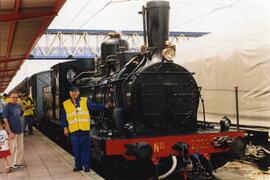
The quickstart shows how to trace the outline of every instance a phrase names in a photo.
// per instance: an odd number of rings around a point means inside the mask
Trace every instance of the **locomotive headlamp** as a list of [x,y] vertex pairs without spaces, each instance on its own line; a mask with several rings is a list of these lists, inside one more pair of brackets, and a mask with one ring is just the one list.
[[166,42],[165,40],[165,47],[162,51],[161,53],[164,58],[169,61],[172,61],[175,56],[176,52],[175,54],[175,45],[171,45],[173,44],[171,42],[167,40]]
[[228,131],[231,124],[231,123],[230,119],[226,116],[224,116],[220,121],[220,130],[223,131]]
[[172,61],[175,56],[176,52],[175,54],[175,49],[173,47],[169,47],[164,49],[163,49],[161,53],[164,58],[169,61]]

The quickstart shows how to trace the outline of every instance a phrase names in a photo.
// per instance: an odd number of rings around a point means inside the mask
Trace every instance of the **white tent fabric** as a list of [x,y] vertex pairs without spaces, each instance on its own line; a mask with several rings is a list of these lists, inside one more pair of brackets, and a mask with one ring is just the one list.
[[[251,0],[247,1],[239,0],[168,0],[170,3],[170,31],[205,32],[214,32],[224,28],[229,24],[242,24],[249,20],[260,21],[265,19],[269,16],[270,0]],[[136,13],[142,9],[142,5],[146,5],[147,0],[70,0],[65,3],[65,4],[48,29],[94,29],[98,30],[102,29],[111,30],[142,30],[142,16]]]
[[[184,42],[177,46],[177,56],[175,62],[185,67],[192,72],[196,73],[194,76],[199,86],[202,86],[202,95],[205,99],[206,115],[207,120],[218,121],[222,116],[227,115],[236,124],[236,115],[235,86],[238,86],[239,95],[240,124],[256,126],[265,126],[270,127],[270,22],[261,24],[254,24],[248,27],[242,27],[226,31],[213,33],[203,37]],[[202,117],[202,108],[200,104],[199,116]]]

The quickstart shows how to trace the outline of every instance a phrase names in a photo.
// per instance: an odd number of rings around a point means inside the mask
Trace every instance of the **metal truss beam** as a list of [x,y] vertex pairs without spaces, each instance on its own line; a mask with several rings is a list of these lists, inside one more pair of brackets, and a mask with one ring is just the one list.
[[[61,29],[48,29],[45,33],[40,39],[30,54],[29,59],[65,59],[92,58],[100,56],[101,47],[101,43],[107,38],[107,34],[114,30],[83,30]],[[122,38],[128,41],[130,46],[130,51],[139,51],[140,47],[143,43],[143,31],[121,31]],[[207,32],[170,32],[170,40],[172,43],[177,45],[183,41],[202,36],[208,34]]]

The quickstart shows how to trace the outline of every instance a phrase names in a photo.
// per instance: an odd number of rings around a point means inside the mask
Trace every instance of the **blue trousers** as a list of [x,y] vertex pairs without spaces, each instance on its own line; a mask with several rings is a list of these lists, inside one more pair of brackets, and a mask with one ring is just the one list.
[[34,116],[30,115],[31,116],[24,116],[25,126],[24,128],[26,129],[24,130],[26,133],[28,127],[28,132],[29,134],[33,134],[33,125],[32,124],[34,120]]
[[70,138],[72,146],[72,149],[75,160],[75,167],[81,168],[82,167],[86,168],[90,168],[90,132],[88,131],[75,131],[77,132],[70,133]]

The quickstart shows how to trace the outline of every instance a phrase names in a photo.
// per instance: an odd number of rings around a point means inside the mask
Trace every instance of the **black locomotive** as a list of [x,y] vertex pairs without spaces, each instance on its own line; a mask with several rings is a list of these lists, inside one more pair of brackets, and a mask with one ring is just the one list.
[[[15,88],[21,92],[25,91],[32,95],[37,107],[37,126],[51,136],[57,139],[59,143],[65,144],[69,141],[63,135],[59,119],[62,107],[62,102],[68,98],[68,89],[71,84],[78,86],[82,96],[87,96],[97,103],[107,104],[108,109],[101,112],[91,112],[92,158],[108,168],[114,170],[113,166],[120,167],[121,173],[117,172],[117,175],[130,176],[131,171],[140,174],[139,177],[163,179],[173,174],[181,173],[185,175],[187,171],[191,171],[193,177],[200,175],[211,177],[213,170],[223,165],[231,158],[243,156],[245,148],[244,137],[245,131],[229,129],[230,120],[223,118],[218,129],[208,122],[197,121],[197,111],[201,97],[199,88],[193,77],[193,73],[188,71],[182,66],[173,63],[175,48],[168,40],[169,14],[169,1],[149,1],[141,11],[144,27],[144,43],[140,53],[129,51],[128,43],[120,37],[119,33],[109,33],[109,39],[102,43],[101,49],[102,51],[100,59],[77,60],[56,65],[50,71],[38,73]],[[111,178],[113,174],[109,173],[106,177]],[[266,140],[269,136],[263,136]]]
[[118,33],[110,33],[110,39],[102,44],[101,58],[96,63],[95,70],[83,73],[75,78],[72,83],[79,87],[81,91],[95,102],[105,104],[111,108],[99,113],[92,113],[92,157],[97,160],[107,165],[120,164],[125,167],[136,169],[140,172],[147,171],[147,175],[161,179],[165,178],[171,174],[192,167],[191,171],[212,176],[212,170],[222,165],[227,161],[216,160],[231,151],[231,144],[238,144],[233,150],[244,148],[241,144],[244,131],[229,131],[227,127],[217,130],[206,127],[206,123],[199,124],[197,120],[197,113],[200,97],[200,90],[192,74],[183,67],[174,63],[175,47],[168,41],[169,13],[169,1],[149,1],[140,13],[143,15],[145,43],[142,47],[140,53],[129,52],[127,42],[121,39]]

